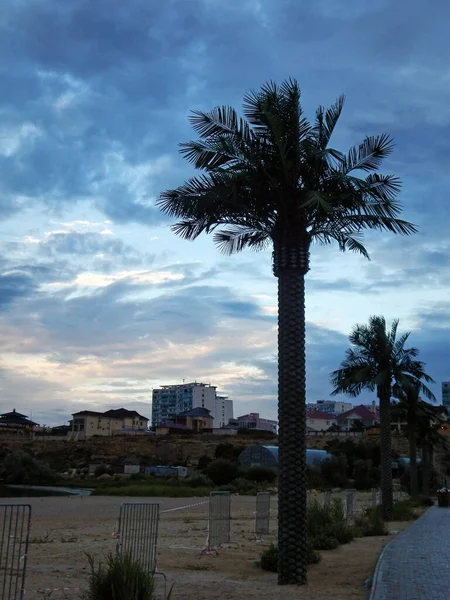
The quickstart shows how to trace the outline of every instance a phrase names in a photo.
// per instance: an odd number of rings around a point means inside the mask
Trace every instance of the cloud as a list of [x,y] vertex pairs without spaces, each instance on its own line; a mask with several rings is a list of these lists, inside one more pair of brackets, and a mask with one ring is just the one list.
[[307,282],[308,345],[308,398],[326,397],[330,390],[327,375],[344,354],[351,325],[378,313],[401,318],[402,327],[414,329],[414,337],[436,376],[446,377],[444,326],[448,323],[446,303],[450,281],[447,190],[450,183],[447,165],[450,158],[447,130],[450,122],[449,72],[441,60],[447,53],[446,3],[436,0],[431,7],[418,0],[393,4],[384,0],[366,3],[350,0],[344,12],[330,0],[313,3],[261,0],[221,3],[216,0],[169,1],[157,6],[143,0],[110,1],[93,6],[86,0],[64,4],[55,0],[19,0],[7,3],[0,19],[0,71],[3,83],[0,104],[0,240],[0,291],[2,364],[6,364],[4,405],[28,398],[43,419],[63,419],[60,407],[120,405],[123,401],[147,403],[153,385],[194,377],[212,380],[233,396],[242,412],[260,408],[275,417],[276,375],[276,281],[270,273],[270,252],[223,260],[204,238],[190,245],[172,236],[154,202],[161,190],[181,184],[193,171],[177,154],[177,143],[193,136],[187,117],[190,109],[209,109],[223,103],[240,107],[243,93],[271,78],[299,77],[306,116],[313,117],[317,105],[331,103],[342,92],[348,100],[332,144],[341,149],[384,131],[394,135],[397,145],[384,170],[402,176],[405,218],[418,224],[421,233],[410,238],[370,234],[365,238],[372,262],[329,248],[314,247]]
[[15,300],[30,294],[35,288],[32,278],[28,275],[24,273],[5,273],[0,275],[0,308],[4,309]]

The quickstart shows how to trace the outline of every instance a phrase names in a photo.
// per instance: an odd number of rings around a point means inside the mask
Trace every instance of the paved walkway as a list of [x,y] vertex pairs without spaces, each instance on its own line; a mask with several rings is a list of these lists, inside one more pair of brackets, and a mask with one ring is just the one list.
[[428,509],[424,515],[396,537],[388,544],[380,558],[374,578],[370,600],[445,600],[450,599],[450,508],[439,508],[435,506]]

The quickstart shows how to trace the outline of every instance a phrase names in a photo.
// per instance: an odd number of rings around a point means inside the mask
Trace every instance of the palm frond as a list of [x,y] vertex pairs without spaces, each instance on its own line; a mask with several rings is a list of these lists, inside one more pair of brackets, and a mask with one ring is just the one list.
[[226,148],[226,141],[219,139],[213,144],[200,141],[192,141],[180,144],[180,152],[185,159],[192,164],[196,169],[213,170],[231,163],[234,163],[242,159],[233,148]]
[[252,140],[251,130],[248,123],[243,119],[239,118],[235,109],[229,106],[217,106],[209,112],[205,112],[196,110],[192,111],[189,119],[193,128],[201,138],[206,139],[227,135],[232,135],[246,143],[250,144]]
[[259,251],[266,249],[271,240],[268,234],[262,231],[252,230],[246,229],[242,227],[235,227],[231,228],[226,228],[215,233],[213,238],[219,249],[223,254],[230,255],[241,251],[248,247],[254,250]]
[[[345,101],[345,96],[341,95],[336,102],[336,103],[327,109],[322,106],[319,107],[316,113],[316,118],[313,133],[317,140],[318,145],[322,150],[326,149],[330,141],[331,137],[339,119],[343,109]],[[338,159],[342,160],[343,156],[340,152]]]
[[374,171],[380,167],[382,160],[391,154],[394,146],[393,140],[388,134],[384,134],[377,136],[368,136],[357,148],[356,146],[350,149],[347,155],[342,162],[341,167],[342,173],[347,174],[355,170]]

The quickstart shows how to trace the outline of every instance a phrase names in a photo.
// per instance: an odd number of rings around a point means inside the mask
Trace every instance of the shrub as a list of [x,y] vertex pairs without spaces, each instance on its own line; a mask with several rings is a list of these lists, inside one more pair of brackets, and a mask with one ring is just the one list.
[[190,486],[195,488],[202,487],[212,487],[212,482],[207,476],[202,473],[195,473],[190,476],[186,481],[186,483]]
[[410,501],[413,506],[420,507],[426,507],[433,506],[435,503],[435,499],[428,496],[424,496],[422,495],[415,499]]
[[312,467],[307,464],[306,468],[308,488],[311,489],[323,489],[328,487],[322,474],[320,469],[316,467]]
[[238,463],[238,457],[241,453],[243,451],[244,447],[240,445],[238,446],[232,444],[228,442],[218,444],[215,450],[214,457],[216,459],[223,459],[232,462]]
[[417,518],[414,512],[412,504],[409,500],[405,500],[401,501],[393,503],[393,521],[409,521],[413,520]]
[[316,537],[311,540],[311,543],[314,549],[319,550],[332,550],[338,548],[340,544],[335,536],[326,534],[327,533],[322,533]]
[[354,526],[356,534],[360,537],[377,536],[386,535],[388,532],[386,528],[385,523],[382,517],[382,513],[381,506],[373,508],[367,508],[362,516],[356,517]]
[[12,451],[5,456],[0,467],[1,477],[6,484],[27,485],[38,485],[55,483],[56,478],[55,473],[50,469],[49,465],[36,459],[26,452],[20,451]]
[[144,484],[140,483],[120,485],[115,481],[109,481],[96,487],[92,493],[93,496],[121,496],[144,497],[161,497],[180,498],[199,497],[208,496],[211,490],[211,487],[193,487],[185,485],[175,486],[165,483]]
[[222,459],[217,459],[210,463],[204,472],[209,479],[211,479],[214,484],[219,486],[228,484],[239,477],[240,471],[239,466],[235,463]]
[[348,464],[346,456],[342,455],[334,456],[321,462],[320,472],[326,484],[332,487],[344,487],[348,482],[348,478],[347,474],[348,470]]
[[343,503],[341,499],[333,498],[330,507],[322,506],[317,500],[313,500],[308,507],[308,536],[315,549],[319,550],[331,549],[343,544],[350,542],[354,537],[354,533],[351,527],[346,523]]
[[197,469],[200,471],[204,470],[211,463],[213,459],[207,455],[205,454],[200,457],[197,464]]
[[153,577],[146,569],[142,568],[139,562],[133,560],[128,556],[120,557],[116,555],[110,554],[106,556],[106,567],[101,564],[96,568],[93,556],[88,555],[88,559],[91,571],[88,583],[88,589],[83,595],[83,600],[153,600],[154,582]]
[[105,474],[111,476],[115,473],[114,472],[111,468],[106,465],[102,464],[97,467],[94,472],[95,477],[98,478]]
[[[264,570],[272,572],[277,572],[278,562],[278,548],[272,543],[262,554],[260,559],[259,566]],[[318,564],[321,559],[321,555],[313,548],[311,544],[308,544],[308,564]]]
[[148,480],[148,476],[143,473],[139,472],[140,473],[135,473],[130,475],[129,480],[134,481],[144,481]]
[[263,467],[259,467],[255,466],[247,469],[243,472],[243,476],[248,480],[253,482],[257,482],[273,483],[277,479],[277,475],[275,471],[269,468]]
[[259,491],[260,487],[253,482],[247,479],[248,478],[239,477],[232,482],[229,490],[239,494],[255,494]]
[[374,467],[372,459],[359,459],[354,462],[352,473],[352,477],[354,480],[354,485],[357,490],[367,490],[379,486],[381,474],[380,467]]

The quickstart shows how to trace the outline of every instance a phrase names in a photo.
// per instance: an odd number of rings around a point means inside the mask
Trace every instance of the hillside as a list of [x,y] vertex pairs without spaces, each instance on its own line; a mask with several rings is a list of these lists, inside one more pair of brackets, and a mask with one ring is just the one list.
[[[0,441],[0,450],[22,448],[41,460],[48,462],[53,469],[64,471],[70,468],[81,468],[93,463],[122,464],[126,462],[146,464],[186,464],[194,467],[202,455],[213,457],[216,448],[219,444],[230,443],[243,449],[251,444],[277,445],[277,438],[268,439],[264,436],[258,437],[241,435],[224,437],[203,435],[183,436],[171,435],[166,436],[138,437],[134,436],[107,438],[92,438],[86,441],[58,441],[54,440],[42,441]],[[335,439],[335,435],[324,435],[308,437],[307,448],[323,449],[328,441]],[[393,435],[393,449],[401,455],[407,455],[407,440],[402,436]],[[377,438],[370,437],[370,441],[377,442]]]
[[16,449],[20,448],[30,453],[39,459],[49,463],[52,468],[60,471],[64,471],[70,468],[81,468],[93,463],[122,464],[126,462],[132,463],[157,464],[186,464],[190,466],[195,466],[201,456],[206,455],[213,457],[216,448],[219,444],[228,443],[244,448],[251,443],[276,444],[276,438],[272,439],[244,436],[225,437],[200,435],[190,436],[172,436],[165,436],[140,437],[134,436],[103,438],[99,437],[84,441],[28,441],[20,442],[16,440],[9,442],[0,442],[0,448]]

